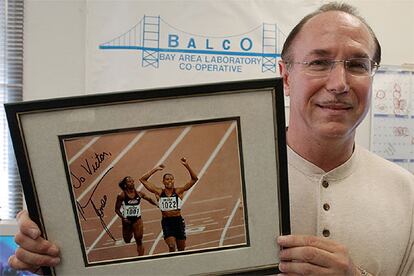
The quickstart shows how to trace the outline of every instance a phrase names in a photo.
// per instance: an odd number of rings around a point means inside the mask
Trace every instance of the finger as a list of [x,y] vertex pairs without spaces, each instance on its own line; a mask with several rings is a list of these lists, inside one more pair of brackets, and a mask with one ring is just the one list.
[[279,265],[279,269],[282,273],[290,275],[319,275],[317,276],[329,274],[329,272],[326,268],[318,267],[312,264],[303,263],[299,262],[280,262]]
[[39,266],[30,265],[23,262],[18,259],[17,258],[15,255],[11,255],[8,260],[8,265],[12,268],[16,270],[31,271],[29,272],[35,273],[37,274],[41,272],[41,270]]
[[49,255],[52,257],[57,257],[60,253],[58,247],[49,241],[41,237],[39,237],[35,240],[25,235],[21,232],[19,231],[15,236],[15,242],[22,248],[26,250],[31,252],[40,254]]
[[37,239],[40,235],[41,233],[39,228],[30,218],[27,211],[23,210],[18,213],[16,217],[19,229],[22,233],[32,238],[33,239]]
[[332,240],[325,238],[313,236],[299,235],[286,235],[284,236],[279,236],[277,239],[279,246],[287,248],[292,247],[306,247],[306,246],[319,248],[320,249],[333,253],[337,251],[339,244]]
[[48,266],[49,267],[58,265],[60,262],[60,257],[52,257],[52,256],[35,253],[28,251],[22,248],[18,248],[15,253],[15,257],[21,262],[31,266],[32,267]]
[[279,256],[281,261],[292,261],[304,263],[308,263],[316,265],[320,267],[324,267],[328,268],[332,265],[334,256],[333,254],[315,247],[294,247],[290,248],[286,248],[281,250]]

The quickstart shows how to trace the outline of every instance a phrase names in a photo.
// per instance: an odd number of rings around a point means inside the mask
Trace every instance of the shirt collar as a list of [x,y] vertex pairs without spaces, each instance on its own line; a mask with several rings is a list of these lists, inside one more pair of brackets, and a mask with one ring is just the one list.
[[359,158],[359,150],[360,152],[359,146],[354,145],[354,150],[350,158],[344,163],[328,172],[323,171],[323,170],[314,164],[308,161],[302,157],[291,148],[287,145],[287,151],[288,161],[289,165],[293,167],[304,174],[310,176],[320,177],[322,176],[326,179],[341,179],[347,177],[356,169]]

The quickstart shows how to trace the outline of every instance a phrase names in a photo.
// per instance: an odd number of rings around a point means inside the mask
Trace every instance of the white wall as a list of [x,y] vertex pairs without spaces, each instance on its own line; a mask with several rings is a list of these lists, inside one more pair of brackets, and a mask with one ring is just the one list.
[[[87,6],[85,0],[26,0],[25,5],[24,63],[24,100],[77,95],[89,93],[94,91],[85,91],[86,84],[85,73],[85,30]],[[414,63],[414,0],[347,0],[346,2],[356,6],[376,33],[382,45],[383,51],[382,64],[388,64],[399,65],[403,63]],[[357,143],[369,148],[370,140],[370,116],[369,114],[357,131]],[[322,0],[313,0],[314,3],[329,2]]]
[[24,80],[23,95],[25,100],[77,95],[85,93],[85,32],[86,12],[85,10],[86,2],[82,0],[30,0],[25,2],[24,13]]
[[[382,50],[382,59],[381,64],[388,65],[400,65],[406,63],[414,64],[414,0],[347,0],[346,2],[355,6],[370,25],[381,44]],[[358,128],[355,141],[368,149],[370,145],[371,116],[369,113],[367,117]]]
[[358,8],[360,14],[364,17],[376,34],[382,46],[382,64],[393,65],[400,65],[404,63],[409,63],[414,64],[414,0],[347,0],[346,2],[353,5]]

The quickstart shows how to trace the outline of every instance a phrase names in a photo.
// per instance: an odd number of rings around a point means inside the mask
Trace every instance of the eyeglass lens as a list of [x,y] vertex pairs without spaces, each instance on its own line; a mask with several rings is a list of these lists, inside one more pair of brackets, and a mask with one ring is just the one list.
[[309,62],[300,63],[304,65],[306,71],[311,75],[320,76],[324,76],[330,73],[333,68],[339,63],[343,63],[344,67],[345,67],[346,71],[355,76],[371,76],[375,73],[376,67],[375,63],[368,58],[352,58],[354,59],[342,60],[338,60],[316,59]]

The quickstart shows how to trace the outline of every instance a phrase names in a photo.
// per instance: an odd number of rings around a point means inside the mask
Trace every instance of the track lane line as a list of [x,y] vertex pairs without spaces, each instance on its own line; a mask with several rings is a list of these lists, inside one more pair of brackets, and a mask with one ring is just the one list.
[[[93,248],[94,250],[94,248],[96,245],[106,233],[106,232],[107,231],[103,230],[89,248],[87,248],[86,252],[87,256]],[[107,226],[108,229],[110,229],[110,227],[114,224],[117,219],[117,216],[113,217],[109,224]]]
[[80,156],[91,146],[102,136],[98,136],[96,137],[95,137],[90,141],[77,153],[68,161],[68,165],[70,165],[72,163]]
[[185,128],[179,136],[170,147],[164,154],[158,162],[157,162],[155,167],[156,167],[164,163],[165,161],[174,150],[177,146],[184,138],[189,132],[192,128],[192,126],[189,126]]
[[230,216],[227,221],[220,238],[219,246],[222,246],[224,242],[225,238],[225,237],[233,219],[239,206],[241,201],[239,197],[234,207]]
[[[193,190],[197,185],[213,161],[218,154],[218,153],[225,143],[233,130],[236,126],[236,122],[233,122],[229,127],[224,135],[216,147],[203,167],[198,175],[199,181],[194,185],[187,191],[186,192],[182,201],[182,206],[183,206],[187,199],[189,197]],[[161,230],[150,250],[148,255],[152,255],[154,252],[157,245],[161,239],[163,235],[164,234]]]
[[[187,126],[181,133],[171,145],[164,154],[159,161],[158,161],[156,166],[157,166],[163,163],[173,151],[177,146],[184,138],[192,128],[191,126]],[[87,256],[89,254],[91,250],[93,250],[96,245],[105,234],[106,232],[104,229],[98,236],[97,238],[87,250],[86,252]],[[108,230],[112,226],[117,219],[118,216],[115,213],[115,215],[107,226]],[[143,186],[141,183],[137,189],[138,191],[142,190]]]
[[101,174],[85,189],[77,199],[77,201],[81,201],[83,197],[88,194],[90,190],[94,188],[95,186],[101,179],[110,169],[114,167],[114,166],[137,142],[143,137],[146,132],[147,131],[142,131],[129,143],[107,167],[107,168],[103,170]]
[[[189,126],[185,128],[173,143],[167,150],[161,158],[156,164],[155,167],[156,167],[164,163],[165,161],[178,145],[190,131],[192,128],[192,126]],[[144,187],[141,182],[139,186],[136,190],[141,191]]]

